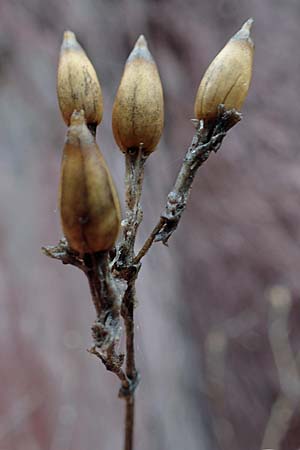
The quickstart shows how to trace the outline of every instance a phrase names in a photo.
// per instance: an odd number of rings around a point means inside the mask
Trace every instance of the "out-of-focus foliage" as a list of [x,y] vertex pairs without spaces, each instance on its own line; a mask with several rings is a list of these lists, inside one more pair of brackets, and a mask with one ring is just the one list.
[[[145,35],[159,68],[165,93],[166,124],[162,143],[147,164],[143,203],[145,212],[144,237],[155,223],[193,132],[191,122],[194,98],[200,79],[211,60],[246,19],[252,15],[255,19],[253,34],[256,45],[253,82],[244,109],[244,121],[231,131],[218,155],[212,157],[198,175],[186,213],[168,249],[159,244],[154,247],[144,263],[139,283],[139,306],[137,310],[137,362],[142,374],[142,382],[138,392],[136,446],[140,450],[211,450],[251,450],[275,446],[271,420],[275,400],[279,406],[279,423],[283,425],[281,450],[289,450],[300,447],[297,372],[290,359],[275,363],[274,348],[289,356],[286,331],[295,351],[299,348],[300,244],[300,157],[298,141],[300,106],[298,99],[300,66],[299,51],[300,4],[295,0],[210,0],[111,1],[75,0],[42,2],[37,0],[2,0],[0,4],[0,281],[0,450],[70,450],[89,449],[116,450],[122,447],[123,405],[117,398],[118,383],[86,350],[91,343],[90,330],[94,315],[87,284],[81,273],[42,256],[39,248],[44,244],[55,244],[60,236],[59,215],[56,209],[60,161],[65,131],[58,108],[55,89],[58,54],[64,29],[73,30],[94,64],[103,87],[104,117],[97,137],[121,194],[123,175],[123,157],[115,148],[111,130],[112,104],[127,55],[139,34]],[[287,321],[281,298],[289,297],[290,316]]]

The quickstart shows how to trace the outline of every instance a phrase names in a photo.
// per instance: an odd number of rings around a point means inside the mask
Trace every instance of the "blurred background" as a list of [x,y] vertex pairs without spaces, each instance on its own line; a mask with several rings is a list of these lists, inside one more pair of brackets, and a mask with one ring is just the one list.
[[166,124],[162,142],[147,163],[143,198],[144,218],[139,239],[140,245],[156,222],[194,132],[192,124],[194,96],[205,69],[216,54],[249,17],[255,17],[253,32],[256,48],[253,82],[243,111],[244,119],[227,136],[220,152],[210,158],[197,175],[188,207],[177,231],[170,240],[169,249],[157,243],[145,259],[138,284],[139,305],[136,311],[137,363],[142,379],[137,395],[136,450],[252,450],[265,448],[295,450],[300,447],[300,335],[299,331],[300,311],[300,229],[299,78],[300,2],[296,0],[122,0],[26,0],[0,0],[0,212],[0,450],[117,450],[122,448],[124,404],[117,398],[118,380],[85,351],[91,344],[90,327],[95,317],[86,279],[78,270],[47,258],[41,254],[41,245],[56,244],[61,236],[57,206],[57,192],[61,154],[66,129],[59,112],[56,97],[56,68],[63,31],[71,28],[90,57],[100,78],[105,101],[104,118],[98,133],[98,141],[112,172],[120,194],[123,200],[123,158],[112,139],[111,124],[112,104],[126,58],[140,33],[145,35],[160,72],[165,94]]

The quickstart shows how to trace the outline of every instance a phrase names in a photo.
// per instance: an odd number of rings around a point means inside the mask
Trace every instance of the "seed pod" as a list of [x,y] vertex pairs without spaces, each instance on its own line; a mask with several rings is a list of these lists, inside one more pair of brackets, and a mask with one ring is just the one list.
[[59,196],[59,202],[63,232],[71,248],[82,254],[108,250],[113,247],[118,235],[120,224],[120,209],[118,197],[108,168],[93,136],[85,124],[84,111],[72,113],[71,121],[63,151]]
[[65,123],[69,126],[71,116],[74,110],[84,110],[85,114],[85,118],[88,125],[97,126],[101,121],[103,113],[103,102],[101,88],[94,68],[86,54],[78,42],[74,33],[70,31],[65,31],[61,49],[58,67],[57,80],[57,91],[59,106]]
[[247,95],[252,75],[254,46],[250,36],[250,30],[254,19],[249,19],[243,26],[228,42],[212,62],[206,71],[200,83],[195,101],[194,110],[196,118],[208,121],[217,119],[218,105],[223,104],[227,110],[234,109],[239,111]]
[[127,60],[121,81],[114,102],[112,118],[112,125],[114,137],[119,148],[124,152],[130,149],[134,149],[142,146],[145,152],[152,152],[158,143],[162,133],[164,118],[163,93],[161,82],[157,68],[150,52],[149,52],[145,38],[141,35],[137,41],[132,51]]

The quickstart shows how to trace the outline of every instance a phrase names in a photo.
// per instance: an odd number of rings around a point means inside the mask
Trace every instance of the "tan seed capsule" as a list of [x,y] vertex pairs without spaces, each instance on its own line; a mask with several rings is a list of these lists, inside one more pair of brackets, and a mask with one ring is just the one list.
[[70,247],[80,253],[89,253],[108,250],[113,247],[118,235],[120,224],[120,209],[118,197],[108,168],[92,134],[86,126],[83,111],[75,112],[71,115],[71,124],[68,131],[63,153],[60,184],[59,203],[63,231]]
[[160,77],[156,65],[148,48],[144,36],[140,36],[127,60],[121,81],[116,96],[113,107],[112,122],[113,133],[117,144],[124,153],[129,149],[143,147],[146,152],[152,152],[158,144],[162,133],[164,120],[163,92]]
[[103,102],[101,89],[96,72],[85,52],[77,41],[74,33],[70,31],[65,31],[61,49],[58,67],[57,80],[57,93],[59,105],[65,123],[69,126],[71,116],[74,110],[84,110],[87,124],[97,126],[101,121],[103,113]]
[[218,105],[223,104],[227,110],[233,109],[240,110],[244,102],[247,95],[251,80],[252,74],[254,47],[250,34],[253,19],[249,19],[243,26],[229,41],[212,62],[206,71],[200,83],[195,101],[194,110],[196,118],[208,121],[217,119]]

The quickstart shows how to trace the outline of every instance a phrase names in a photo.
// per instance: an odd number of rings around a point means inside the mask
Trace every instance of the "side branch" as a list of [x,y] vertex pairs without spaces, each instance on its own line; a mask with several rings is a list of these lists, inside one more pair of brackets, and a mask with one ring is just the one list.
[[216,153],[219,149],[226,134],[233,126],[241,120],[241,114],[235,110],[226,111],[223,105],[219,105],[219,115],[217,120],[213,127],[209,124],[204,124],[203,121],[196,121],[197,130],[190,146],[187,151],[173,188],[168,195],[167,202],[160,219],[134,260],[135,264],[139,263],[144,255],[145,255],[154,242],[162,241],[166,246],[170,237],[177,227],[183,213],[185,209],[194,178],[199,168],[208,158],[212,151]]

